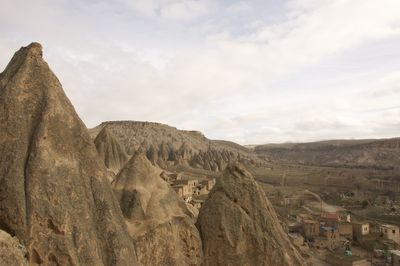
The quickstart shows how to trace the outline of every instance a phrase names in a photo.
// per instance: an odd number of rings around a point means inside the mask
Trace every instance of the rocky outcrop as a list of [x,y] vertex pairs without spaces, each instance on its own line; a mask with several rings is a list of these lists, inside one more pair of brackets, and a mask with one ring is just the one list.
[[201,240],[197,229],[194,225],[194,221],[190,218],[191,213],[187,208],[186,204],[160,176],[161,170],[153,166],[144,154],[135,154],[126,164],[116,177],[113,186],[122,210],[127,222],[130,235],[134,240],[139,261],[143,265],[200,265],[202,260]]
[[144,151],[148,159],[154,164],[163,169],[174,171],[175,167],[181,166],[215,172],[223,171],[229,162],[239,162],[250,165],[257,165],[263,163],[251,152],[246,148],[237,144],[227,141],[208,140],[202,133],[195,131],[191,131],[179,130],[173,127],[157,123],[129,121],[116,121],[112,122],[105,122],[91,130],[93,136],[105,127],[116,136],[118,140],[128,153],[132,154],[139,150]]
[[101,158],[104,162],[107,168],[111,170],[114,174],[118,173],[129,158],[127,154],[124,149],[109,130],[105,126],[97,136],[94,141],[97,150]]
[[279,223],[275,211],[267,198],[250,173],[241,164],[230,164],[217,181],[208,198],[200,210],[199,216],[196,224],[200,232],[203,246],[205,265],[304,265],[303,259],[292,245]]
[[137,260],[121,211],[112,193],[112,189],[107,180],[106,169],[99,159],[94,145],[85,126],[76,113],[72,105],[64,93],[61,85],[42,57],[42,46],[36,42],[26,47],[21,48],[14,56],[0,77],[0,228],[19,239],[26,246],[30,264],[59,265],[135,265]]
[[28,263],[25,257],[26,253],[26,251],[25,247],[20,244],[18,240],[18,239],[12,237],[7,233],[1,230],[0,231],[0,265],[15,266],[23,266],[28,265]]

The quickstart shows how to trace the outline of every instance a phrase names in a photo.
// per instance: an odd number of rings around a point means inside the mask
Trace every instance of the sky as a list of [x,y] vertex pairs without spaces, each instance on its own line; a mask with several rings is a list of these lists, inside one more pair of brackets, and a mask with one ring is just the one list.
[[179,128],[202,131],[208,138],[229,140],[244,144],[314,141],[332,139],[377,138],[400,137],[400,0],[231,0],[0,0],[0,71],[5,68],[15,51],[33,41],[40,42],[44,48],[44,57],[60,80],[67,95],[87,127],[93,127],[104,121],[115,120],[134,120],[159,122]]

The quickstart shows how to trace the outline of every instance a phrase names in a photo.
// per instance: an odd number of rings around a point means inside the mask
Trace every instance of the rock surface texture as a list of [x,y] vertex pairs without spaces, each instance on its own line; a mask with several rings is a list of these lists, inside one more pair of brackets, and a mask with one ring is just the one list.
[[128,154],[132,154],[139,150],[144,151],[148,159],[154,164],[163,169],[168,169],[173,171],[175,167],[181,166],[215,172],[221,171],[225,169],[228,163],[237,161],[246,164],[256,165],[262,162],[246,148],[238,144],[229,141],[209,140],[201,133],[197,131],[193,131],[179,130],[164,124],[148,122],[124,121],[115,121],[113,122],[105,122],[98,126],[90,130],[92,135],[97,135],[105,126],[111,132],[126,150]]
[[99,159],[94,145],[85,126],[76,113],[72,105],[64,93],[61,85],[42,57],[42,46],[36,42],[16,52],[10,63],[0,75],[0,228],[19,239],[27,249],[30,264],[59,265],[137,265],[136,255],[120,209],[107,180],[106,169]]
[[202,265],[202,253],[200,236],[189,211],[185,203],[160,176],[161,170],[153,166],[144,154],[138,154],[133,156],[115,178],[113,185],[123,213],[127,221],[129,233],[134,240],[139,261],[143,265]]
[[20,244],[18,240],[14,237],[14,238],[10,235],[4,231],[0,230],[0,265],[11,266],[23,266],[28,265],[25,255],[26,252],[25,247]]
[[122,168],[126,162],[129,158],[128,154],[126,153],[124,149],[109,130],[105,126],[97,136],[94,141],[97,150],[100,156],[104,162],[107,168],[111,170],[116,175]]
[[241,164],[230,164],[217,182],[201,209],[198,217],[197,224],[202,239],[205,265],[273,265],[304,265],[304,261],[301,256],[293,246],[284,232],[269,201],[250,173]]

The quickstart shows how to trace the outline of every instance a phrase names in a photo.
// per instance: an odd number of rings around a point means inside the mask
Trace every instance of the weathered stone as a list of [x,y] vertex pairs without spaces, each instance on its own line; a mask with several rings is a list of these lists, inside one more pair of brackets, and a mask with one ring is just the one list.
[[28,263],[25,257],[26,253],[26,250],[24,246],[20,244],[17,238],[13,237],[4,231],[0,230],[0,265],[13,266],[23,266],[28,265]]
[[113,184],[115,193],[120,203],[123,213],[126,218],[130,235],[134,240],[139,261],[143,265],[200,265],[202,261],[202,253],[200,236],[194,222],[190,217],[192,216],[185,203],[160,176],[161,170],[153,166],[144,154],[135,154],[126,164],[116,177]]
[[291,243],[280,225],[275,212],[269,201],[250,173],[241,164],[230,164],[217,181],[209,196],[200,210],[197,225],[202,239],[205,265],[304,265],[303,259]]
[[94,142],[97,150],[101,158],[104,162],[107,168],[111,170],[116,175],[121,169],[129,158],[127,154],[124,149],[109,130],[105,126],[97,136]]
[[4,72],[0,74],[0,228],[17,237],[26,246],[30,264],[59,265],[136,265],[136,255],[120,210],[107,180],[106,169],[100,161],[93,143],[85,126],[76,113],[72,105],[64,93],[61,85],[42,57],[42,46],[36,42],[17,51]]
[[124,147],[128,154],[132,154],[139,150],[144,151],[151,162],[161,168],[173,171],[176,167],[191,168],[198,168],[202,170],[215,171],[223,171],[228,163],[238,161],[247,164],[259,164],[262,162],[248,149],[235,143],[227,141],[209,140],[202,133],[195,131],[191,131],[179,130],[173,127],[157,123],[147,122],[123,121],[115,121],[113,122],[105,122],[98,126],[90,130],[92,135],[96,135],[105,127],[112,132],[121,145]]

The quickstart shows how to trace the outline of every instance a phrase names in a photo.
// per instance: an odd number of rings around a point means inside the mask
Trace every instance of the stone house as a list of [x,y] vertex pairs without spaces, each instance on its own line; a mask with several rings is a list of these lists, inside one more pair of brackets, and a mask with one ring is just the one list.
[[358,242],[361,242],[365,236],[369,235],[370,231],[370,228],[369,223],[359,222],[352,222],[353,232],[353,239]]
[[193,191],[191,187],[187,185],[181,184],[175,184],[171,186],[180,197],[184,198],[193,194]]
[[393,266],[400,266],[400,250],[392,250],[390,251],[391,257],[391,262]]
[[381,226],[380,224],[380,232],[383,237],[387,239],[392,240],[395,242],[400,245],[400,235],[399,228],[398,226],[386,224],[382,224]]
[[303,229],[302,231],[303,235],[306,240],[313,240],[314,238],[315,237],[319,235],[320,233],[319,223],[317,221],[311,220],[303,220]]
[[352,240],[353,238],[353,228],[352,223],[348,222],[339,222],[338,224],[338,228],[339,234],[341,237],[345,237],[347,239]]
[[207,180],[203,180],[199,183],[209,191],[212,189],[215,184],[215,179],[209,179]]
[[329,226],[336,226],[339,221],[340,221],[340,217],[339,214],[335,213],[322,213],[320,217],[319,216],[319,221],[323,224]]

